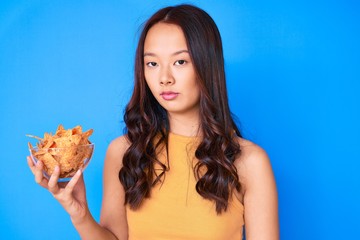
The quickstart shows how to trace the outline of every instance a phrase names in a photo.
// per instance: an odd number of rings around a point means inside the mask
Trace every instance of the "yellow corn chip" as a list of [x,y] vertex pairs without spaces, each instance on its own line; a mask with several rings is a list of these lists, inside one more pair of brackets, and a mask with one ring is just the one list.
[[56,165],[60,165],[60,178],[64,178],[72,176],[78,169],[83,167],[85,162],[87,162],[91,157],[93,150],[93,146],[90,145],[89,137],[93,134],[93,130],[91,129],[85,132],[82,131],[82,127],[79,125],[71,129],[64,129],[63,125],[60,124],[57,129],[54,135],[50,133],[44,133],[44,138],[40,138],[32,135],[25,135],[39,140],[34,148],[30,143],[27,143],[33,157],[44,162],[44,169],[49,177],[52,174]]

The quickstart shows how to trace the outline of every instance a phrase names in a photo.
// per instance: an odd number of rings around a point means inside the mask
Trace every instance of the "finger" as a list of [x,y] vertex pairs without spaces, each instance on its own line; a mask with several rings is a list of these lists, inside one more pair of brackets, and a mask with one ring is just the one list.
[[43,176],[43,165],[42,161],[38,161],[36,164],[34,171],[35,178],[35,182],[39,184],[41,183],[44,177]]
[[74,189],[75,187],[82,175],[82,171],[83,170],[79,169],[69,182],[66,187],[65,190],[67,193],[71,193]]
[[33,174],[35,174],[35,168],[36,168],[34,163],[30,156],[27,156],[27,162],[29,167]]
[[59,190],[58,181],[60,174],[60,170],[59,166],[55,166],[53,173],[50,178],[48,184],[48,188],[51,193],[56,194]]
[[31,170],[35,177],[35,182],[39,184],[41,186],[45,188],[47,188],[47,184],[48,180],[43,176],[43,164],[40,160],[36,165],[32,160],[31,157],[28,157],[28,164],[31,169]]

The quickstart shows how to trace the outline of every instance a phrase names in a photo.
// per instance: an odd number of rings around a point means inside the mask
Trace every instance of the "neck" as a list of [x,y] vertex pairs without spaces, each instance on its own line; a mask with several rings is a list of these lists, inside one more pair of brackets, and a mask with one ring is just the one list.
[[200,127],[199,118],[198,114],[190,116],[181,114],[172,114],[168,113],[168,117],[170,126],[170,132],[174,133],[175,134],[186,136],[197,136],[200,134],[199,127]]

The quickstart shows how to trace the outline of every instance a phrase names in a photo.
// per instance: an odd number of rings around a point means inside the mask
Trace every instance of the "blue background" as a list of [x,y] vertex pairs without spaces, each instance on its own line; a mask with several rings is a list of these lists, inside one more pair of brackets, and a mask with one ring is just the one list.
[[[225,1],[203,0],[187,2],[196,4],[204,9],[214,18],[221,32],[223,40],[230,102],[233,112],[238,116],[245,137],[261,145],[268,153],[271,159],[278,187],[281,239],[360,239],[359,229],[360,225],[360,163],[360,10],[358,1],[343,0],[303,1],[257,0]],[[140,25],[154,12],[164,6],[180,3],[183,1],[119,1],[113,0],[73,1],[1,0],[0,5],[0,132],[1,149],[0,188],[0,239],[79,239],[67,214],[50,194],[35,183],[25,158],[28,154],[26,134],[41,135],[45,132],[54,132],[58,124],[62,123],[67,129],[80,124],[86,129],[93,128],[94,133],[91,139],[96,145],[94,156],[85,173],[89,206],[95,218],[99,220],[102,192],[102,170],[106,147],[112,139],[122,134],[124,125],[122,120],[123,110],[132,90],[133,65],[134,53]]]

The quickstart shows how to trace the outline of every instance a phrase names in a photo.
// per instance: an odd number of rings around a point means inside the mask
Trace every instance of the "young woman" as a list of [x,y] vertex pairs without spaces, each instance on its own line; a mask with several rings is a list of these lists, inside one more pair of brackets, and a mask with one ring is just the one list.
[[126,123],[126,134],[114,140],[108,147],[104,168],[104,189],[100,223],[94,220],[87,206],[84,182],[80,170],[66,186],[60,186],[57,182],[59,175],[58,167],[49,180],[44,178],[42,172],[43,163],[39,162],[35,167],[28,157],[28,163],[35,176],[35,181],[49,190],[68,212],[75,227],[83,239],[227,239],[242,239],[244,225],[247,240],[270,240],[279,238],[276,187],[270,163],[266,153],[258,146],[242,138],[238,129],[233,120],[229,109],[226,89],[222,46],[220,34],[212,18],[205,11],[187,4],[162,9],[155,13],[145,24],[137,46],[135,65],[135,82],[133,94],[127,106],[124,118]]

